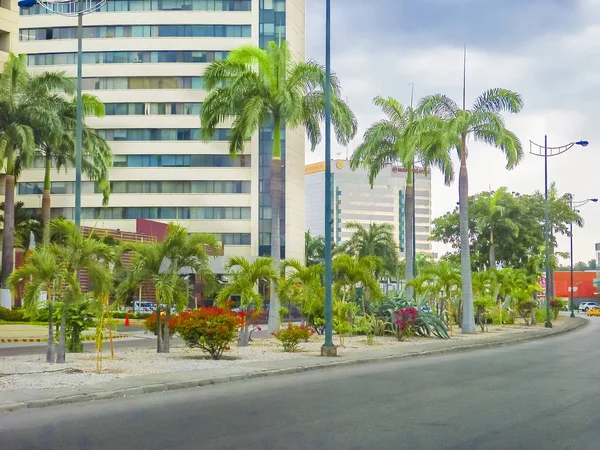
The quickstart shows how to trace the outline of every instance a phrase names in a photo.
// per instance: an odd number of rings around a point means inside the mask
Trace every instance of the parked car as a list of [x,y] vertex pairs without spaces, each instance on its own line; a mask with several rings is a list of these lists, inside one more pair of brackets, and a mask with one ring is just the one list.
[[579,306],[579,311],[588,313],[586,312],[592,307],[596,307],[599,305],[595,302],[582,302]]
[[[156,309],[156,305],[154,303],[142,301],[143,302],[135,301],[134,307],[136,313],[141,313],[145,314],[154,313]],[[133,309],[131,307],[127,307],[127,312],[133,312]]]
[[589,308],[586,313],[587,316],[600,316],[600,307],[596,306],[593,306]]

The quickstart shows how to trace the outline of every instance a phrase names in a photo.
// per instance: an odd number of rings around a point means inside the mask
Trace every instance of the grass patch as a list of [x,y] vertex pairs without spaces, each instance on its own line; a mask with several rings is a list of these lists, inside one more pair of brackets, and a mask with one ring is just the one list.
[[48,326],[48,322],[27,322],[21,321],[23,322],[6,321],[0,320],[0,325],[26,325],[43,326],[47,327]]

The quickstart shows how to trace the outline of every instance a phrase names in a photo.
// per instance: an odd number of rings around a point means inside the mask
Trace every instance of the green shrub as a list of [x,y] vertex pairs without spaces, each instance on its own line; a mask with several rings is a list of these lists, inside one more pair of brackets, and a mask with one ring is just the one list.
[[481,328],[482,332],[485,332],[485,328],[488,322],[488,318],[492,313],[493,310],[496,305],[496,301],[492,298],[488,296],[475,299],[473,303],[475,308],[476,322]]
[[535,312],[536,321],[539,325],[539,323],[545,323],[546,319],[546,310],[545,306],[537,308],[536,307]]
[[128,315],[130,319],[145,320],[154,315],[155,317],[155,314],[149,313],[135,313],[137,314],[122,312],[114,312],[113,314],[112,312],[112,317],[116,319],[125,319]]
[[300,342],[307,339],[311,336],[312,332],[305,326],[298,326],[291,323],[284,327],[278,332],[272,334],[280,342],[283,347],[284,352],[295,352]]
[[179,315],[173,328],[185,342],[188,347],[193,348],[199,348],[207,353],[215,360],[220,359],[225,349],[236,339],[238,330],[242,323],[241,318],[233,312],[213,307],[211,308],[203,308],[193,311],[183,312]]
[[90,304],[86,301],[80,301],[69,306],[66,327],[67,350],[72,353],[83,353],[83,345],[81,338],[83,331],[95,325],[93,314],[90,309]]
[[15,309],[11,310],[0,306],[0,321],[17,322],[28,322],[30,319],[24,315],[24,311],[21,309]]
[[516,304],[516,309],[520,317],[524,320],[526,325],[529,325],[530,317],[532,313],[532,310],[535,305],[535,302],[531,300],[521,300]]
[[353,326],[355,334],[365,335],[367,339],[367,344],[372,344],[374,340],[374,331],[375,324],[376,318],[372,315],[365,316],[357,316],[354,320]]
[[[512,315],[508,310],[502,309],[502,324],[509,325],[514,324],[514,319]],[[497,308],[493,308],[491,313],[489,316],[492,320],[492,325],[501,325],[499,307],[495,307]]]

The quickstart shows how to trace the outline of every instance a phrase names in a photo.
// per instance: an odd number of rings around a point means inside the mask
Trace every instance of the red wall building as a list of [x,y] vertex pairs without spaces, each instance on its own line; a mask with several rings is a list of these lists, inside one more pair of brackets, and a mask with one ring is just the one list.
[[[574,293],[574,299],[577,303],[579,298],[582,301],[599,297],[596,293],[596,288],[594,284],[594,280],[597,276],[596,271],[574,271],[574,286],[578,288]],[[555,293],[556,297],[565,298],[570,298],[571,274],[569,271],[557,271],[554,273],[555,287]]]

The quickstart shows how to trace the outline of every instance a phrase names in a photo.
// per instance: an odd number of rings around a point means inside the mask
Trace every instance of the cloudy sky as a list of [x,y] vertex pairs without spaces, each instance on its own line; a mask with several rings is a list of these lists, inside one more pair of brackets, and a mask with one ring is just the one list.
[[[375,95],[391,96],[406,104],[410,102],[410,82],[415,84],[415,99],[434,93],[446,93],[458,102],[461,97],[463,45],[468,45],[467,80],[467,103],[489,87],[501,87],[515,90],[523,96],[525,107],[520,115],[507,117],[507,124],[521,139],[525,151],[529,152],[529,139],[543,144],[544,135],[548,134],[549,146],[558,146],[582,139],[591,141],[587,148],[576,146],[567,153],[549,160],[549,179],[557,182],[559,193],[572,192],[577,200],[600,196],[600,125],[596,106],[600,98],[600,0],[332,0],[332,66],[341,79],[345,95],[358,117],[361,135],[371,123],[382,118],[379,112],[371,103]],[[511,172],[504,170],[505,162],[500,150],[475,144],[470,146],[469,161],[470,193],[506,186],[512,191],[527,193],[543,189],[543,159],[528,154],[523,162]],[[575,232],[575,261],[595,258],[594,244],[600,241],[600,204],[587,204],[581,211],[586,223],[584,228]],[[325,0],[307,0],[307,57],[324,62]],[[444,187],[440,174],[434,173],[432,183],[433,216],[437,217],[454,208],[458,197],[458,186]],[[323,148],[307,156],[307,163],[324,160]],[[568,251],[568,239],[559,240],[562,250]],[[434,250],[443,252],[445,247],[434,244]],[[350,147],[350,152],[360,143],[358,138]],[[334,147],[334,153],[346,150]]]

